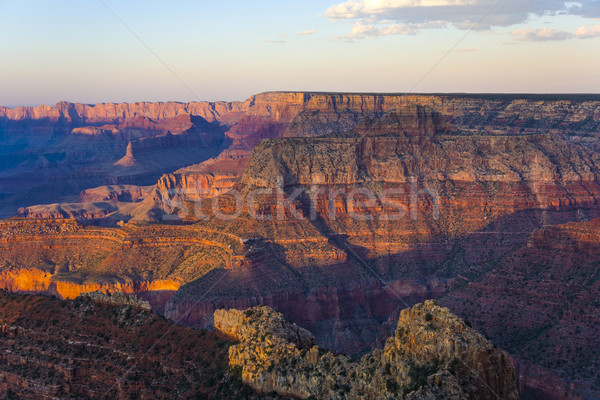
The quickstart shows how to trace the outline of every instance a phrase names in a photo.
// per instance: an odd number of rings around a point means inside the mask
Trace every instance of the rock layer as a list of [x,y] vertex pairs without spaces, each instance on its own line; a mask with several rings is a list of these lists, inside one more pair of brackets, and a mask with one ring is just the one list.
[[[18,207],[60,201],[64,195],[75,195],[84,188],[110,184],[154,184],[161,175],[186,165],[198,163],[219,154],[221,143],[232,151],[248,153],[261,139],[288,136],[314,137],[353,129],[364,116],[379,117],[389,111],[411,104],[432,107],[460,129],[476,132],[485,131],[515,134],[530,133],[557,133],[569,135],[576,141],[597,148],[600,117],[600,97],[592,95],[458,95],[344,94],[279,92],[258,94],[243,102],[146,103],[85,105],[62,102],[54,106],[8,108],[0,107],[0,130],[3,134],[0,147],[3,152],[0,168],[5,173],[0,185],[9,196],[0,200],[0,213],[12,215]],[[135,155],[138,142],[168,133],[194,136],[194,132],[209,133],[205,140],[195,144],[194,152],[189,145],[165,151],[163,139],[156,141],[152,155],[141,161]],[[128,141],[132,141],[132,157],[122,160],[122,165],[114,165],[125,153]],[[52,185],[45,185],[44,181],[53,180]],[[156,169],[157,161],[163,165]],[[36,188],[29,194],[24,192]]]
[[238,239],[215,232],[200,231],[183,227],[146,227],[130,225],[117,229],[84,226],[69,220],[51,221],[15,220],[0,222],[0,288],[17,292],[54,294],[62,298],[74,298],[83,293],[95,291],[107,291],[139,295],[150,302],[155,310],[162,311],[166,301],[183,283],[192,281],[212,269],[226,265],[242,245]]

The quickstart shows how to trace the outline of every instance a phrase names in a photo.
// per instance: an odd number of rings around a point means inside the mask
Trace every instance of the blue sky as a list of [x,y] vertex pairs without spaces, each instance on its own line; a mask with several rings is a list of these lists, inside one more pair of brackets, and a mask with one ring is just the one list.
[[600,0],[573,2],[546,0],[310,0],[262,1],[48,0],[0,0],[0,104],[8,106],[50,104],[63,100],[91,103],[101,102],[142,101],[242,100],[254,93],[271,90],[361,91],[380,92],[600,92]]

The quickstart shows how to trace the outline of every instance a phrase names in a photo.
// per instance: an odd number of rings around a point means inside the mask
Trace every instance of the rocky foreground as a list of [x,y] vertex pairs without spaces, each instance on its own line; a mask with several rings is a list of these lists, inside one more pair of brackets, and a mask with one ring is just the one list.
[[[9,399],[167,399],[258,399],[299,398],[340,399],[518,399],[515,375],[507,354],[501,351],[447,310],[430,301],[405,310],[401,315],[396,332],[386,343],[385,347],[355,361],[318,348],[311,333],[286,320],[267,306],[244,310],[217,311],[214,316],[218,332],[198,331],[174,325],[124,297],[96,293],[67,301],[41,296],[17,295],[0,291],[0,396]],[[233,345],[227,336],[241,343]]]
[[284,320],[282,315],[265,306],[245,310],[218,310],[215,314],[215,328],[240,342],[229,349],[229,365],[240,370],[242,380],[261,392],[268,393],[274,391],[280,394],[307,399],[518,399],[515,374],[507,354],[501,351],[447,310],[438,306],[431,300],[401,312],[396,333],[387,340],[384,348],[364,356],[358,361],[314,347],[314,337],[307,331]]
[[41,296],[16,295],[0,291],[0,398],[29,400],[106,399],[274,399],[278,396],[257,395],[228,372],[227,355],[231,342],[221,335],[212,332],[198,331],[174,325],[147,310],[129,305],[120,306],[83,297],[68,301]]

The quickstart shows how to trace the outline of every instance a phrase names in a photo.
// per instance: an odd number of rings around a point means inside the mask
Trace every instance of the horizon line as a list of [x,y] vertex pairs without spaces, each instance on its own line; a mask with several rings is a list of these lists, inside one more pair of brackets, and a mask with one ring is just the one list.
[[494,97],[515,98],[522,97],[537,98],[549,101],[553,98],[578,97],[587,97],[594,100],[600,100],[600,93],[590,92],[393,92],[351,91],[330,91],[298,90],[272,90],[253,94],[242,100],[196,100],[190,101],[170,100],[148,101],[144,100],[140,101],[123,101],[115,102],[111,101],[94,103],[82,102],[78,102],[67,100],[61,100],[52,105],[46,103],[25,105],[0,105],[0,108],[12,110],[20,108],[55,107],[62,103],[88,106],[92,106],[112,104],[116,105],[125,104],[141,104],[145,103],[156,104],[167,104],[171,103],[176,104],[211,103],[243,103],[250,100],[254,97],[267,94],[294,94],[317,95],[351,95],[374,96],[440,96],[463,97]]

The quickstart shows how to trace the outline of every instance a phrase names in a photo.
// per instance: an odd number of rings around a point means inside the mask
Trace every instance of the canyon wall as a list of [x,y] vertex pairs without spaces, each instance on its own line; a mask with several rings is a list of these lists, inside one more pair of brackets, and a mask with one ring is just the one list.
[[200,231],[183,227],[146,227],[127,225],[119,229],[84,226],[74,221],[9,220],[0,223],[0,288],[16,292],[53,294],[61,298],[72,299],[83,293],[97,291],[106,291],[138,295],[149,302],[156,311],[162,312],[167,301],[183,283],[193,281],[211,269],[225,266],[242,246],[238,239],[215,232]]
[[[598,376],[600,355],[597,331],[600,312],[599,250],[600,220],[596,220],[545,227],[534,232],[523,245],[502,257],[471,269],[462,275],[457,285],[441,298],[441,302],[459,315],[472,322],[473,326],[485,332],[499,345],[508,351],[519,356],[518,368],[527,375],[521,379],[526,382],[532,393],[544,392],[552,381],[555,385],[557,394],[555,398],[598,398],[600,391]],[[549,376],[553,375],[572,383],[566,384]]]
[[[62,102],[54,106],[0,108],[1,153],[0,170],[5,171],[0,183],[5,198],[0,200],[0,215],[11,216],[18,207],[63,201],[64,196],[73,196],[87,188],[110,184],[152,185],[164,173],[171,173],[184,166],[201,163],[226,148],[241,155],[246,154],[262,139],[286,136],[310,137],[353,129],[364,116],[381,116],[386,112],[412,104],[425,105],[436,109],[449,121],[461,129],[477,132],[484,131],[516,134],[550,132],[568,135],[574,140],[598,148],[597,134],[600,121],[600,97],[592,95],[475,95],[339,94],[300,92],[272,92],[255,95],[243,102],[131,103],[86,105]],[[152,148],[150,158],[136,163],[126,157],[121,164],[114,164],[125,156],[128,142],[132,140],[133,153],[140,139],[161,136],[167,133],[184,134],[193,131],[208,133],[212,140],[168,150],[170,145],[158,145]],[[50,186],[43,183],[49,180],[53,181]],[[198,180],[206,179],[196,174]]]

